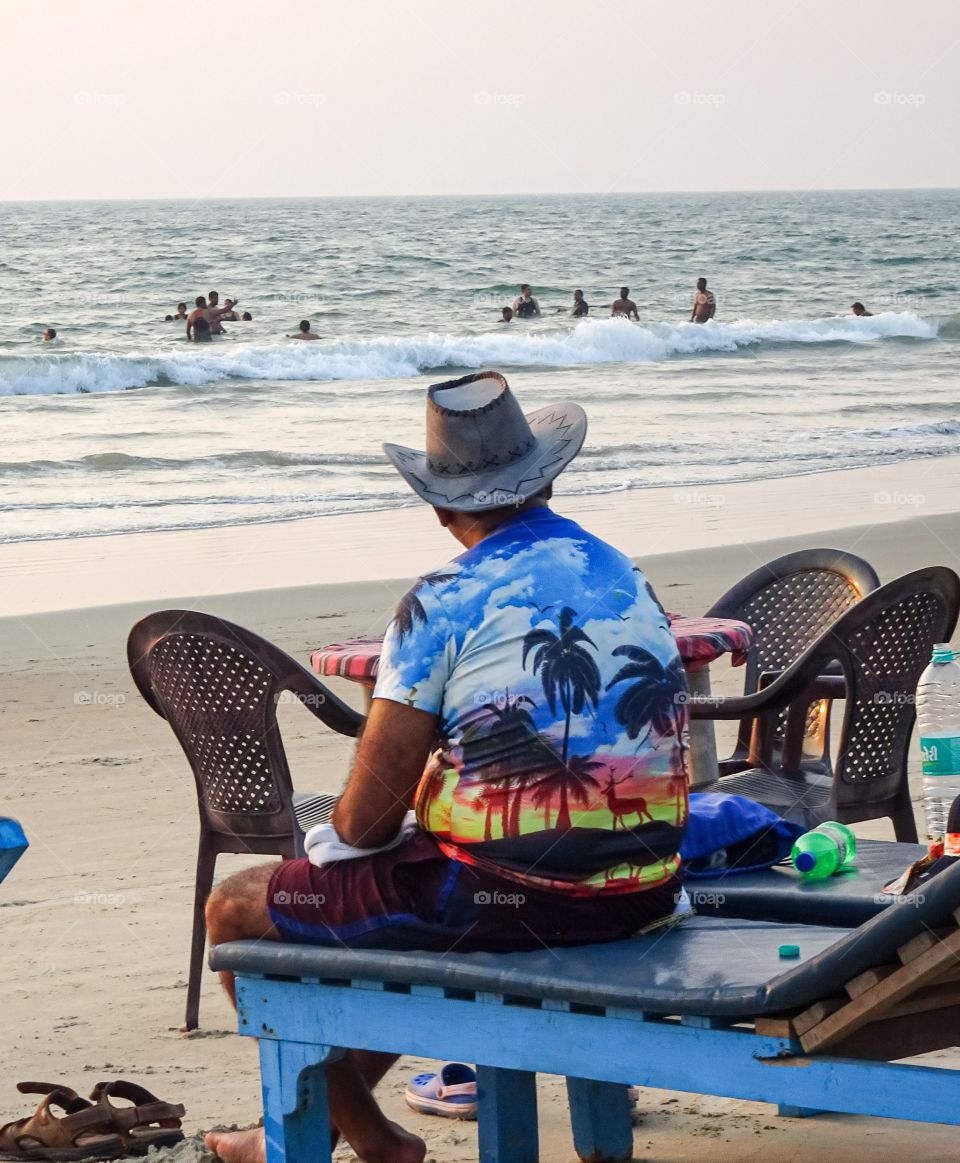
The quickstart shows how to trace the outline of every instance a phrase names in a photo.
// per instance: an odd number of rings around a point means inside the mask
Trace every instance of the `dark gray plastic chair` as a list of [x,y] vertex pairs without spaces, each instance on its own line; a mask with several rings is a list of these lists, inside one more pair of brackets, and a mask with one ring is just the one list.
[[[745,668],[744,695],[754,694],[765,681],[764,676],[776,676],[788,667],[845,611],[879,586],[880,578],[867,562],[852,554],[829,548],[812,548],[788,554],[759,567],[736,584],[708,610],[706,616],[737,619],[749,623],[754,633]],[[812,704],[805,727],[803,745],[806,768],[828,775],[831,769],[829,746],[830,702],[819,700]],[[754,720],[746,715],[739,723],[735,749],[729,757],[718,764],[721,777],[748,769]],[[774,753],[781,745],[787,716],[784,710],[769,737]]]
[[277,721],[277,702],[287,691],[323,722],[341,734],[355,737],[364,718],[333,695],[313,675],[271,643],[230,622],[198,612],[172,610],[154,613],[133,626],[126,647],[131,674],[145,701],[170,724],[189,761],[197,786],[200,828],[185,1029],[196,1029],[206,928],[204,911],[219,853],[253,853],[290,858],[303,854],[303,834],[312,824],[327,817],[336,797],[321,795],[295,795]]
[[[912,572],[873,591],[839,617],[790,667],[757,693],[729,698],[702,696],[691,698],[690,711],[695,718],[753,721],[748,770],[721,778],[712,789],[742,795],[767,805],[786,818],[811,828],[827,818],[849,823],[889,816],[899,842],[916,843],[917,833],[907,782],[909,745],[915,718],[915,695],[919,677],[931,658],[933,645],[952,637],[960,609],[960,577],[947,567],[930,567]],[[823,699],[845,699],[845,710],[835,772],[826,775],[804,763],[804,744],[811,705]],[[772,761],[757,761],[772,754],[770,736],[782,730],[783,746]]]

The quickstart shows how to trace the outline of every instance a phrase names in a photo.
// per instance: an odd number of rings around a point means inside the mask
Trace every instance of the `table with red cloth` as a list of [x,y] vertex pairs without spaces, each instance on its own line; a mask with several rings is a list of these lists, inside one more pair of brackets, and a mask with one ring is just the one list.
[[[691,695],[710,695],[709,666],[724,654],[730,654],[733,666],[743,665],[752,642],[752,630],[748,624],[739,620],[706,617],[688,618],[674,614],[667,614],[687,676]],[[369,694],[375,684],[382,645],[382,638],[358,638],[321,647],[311,653],[311,666],[319,676],[343,678],[363,684]],[[717,756],[713,724],[705,720],[692,720],[690,724],[690,770],[692,787],[704,787],[718,778]]]

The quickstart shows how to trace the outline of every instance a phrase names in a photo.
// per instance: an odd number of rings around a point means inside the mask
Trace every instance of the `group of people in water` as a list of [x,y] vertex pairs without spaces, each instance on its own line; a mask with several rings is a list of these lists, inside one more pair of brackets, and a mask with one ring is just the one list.
[[[182,321],[186,323],[186,336],[189,341],[200,342],[209,341],[213,335],[224,335],[223,321],[253,321],[249,311],[237,312],[238,299],[226,298],[221,307],[219,293],[213,289],[207,296],[196,296],[194,309],[188,313],[186,302],[177,303],[176,314],[165,315],[166,322]],[[539,317],[542,309],[529,284],[523,283],[512,304],[501,309],[501,323],[510,323],[514,318],[525,319]],[[708,289],[706,277],[697,280],[690,318],[690,322],[703,324],[714,318],[717,307],[716,296]],[[610,316],[640,321],[636,305],[630,298],[630,287],[622,286],[618,297],[610,306]],[[569,314],[576,319],[589,316],[590,308],[581,289],[575,289]],[[287,335],[288,339],[303,341],[320,340],[320,336],[313,331],[310,320],[301,320],[296,332]],[[856,317],[871,317],[872,313],[858,300],[850,308]],[[46,328],[42,337],[45,342],[57,340],[57,331],[52,328]]]
[[236,309],[239,299],[226,298],[221,308],[219,294],[215,289],[206,296],[200,295],[196,297],[194,310],[188,313],[186,302],[178,302],[176,313],[164,316],[167,322],[186,321],[186,336],[188,340],[199,342],[209,341],[213,335],[225,334],[222,324],[224,320],[243,321],[252,321],[252,315],[248,312],[238,313]]
[[[541,316],[539,301],[533,296],[531,286],[525,283],[520,286],[519,294],[512,304],[501,309],[501,322],[510,323],[514,318],[525,319]],[[690,321],[701,324],[708,322],[716,313],[716,298],[708,288],[706,278],[701,277],[697,281]],[[611,304],[610,316],[639,321],[636,305],[630,298],[630,288],[622,285],[618,298]],[[590,308],[581,289],[575,289],[570,315],[575,318],[583,318],[589,315]]]

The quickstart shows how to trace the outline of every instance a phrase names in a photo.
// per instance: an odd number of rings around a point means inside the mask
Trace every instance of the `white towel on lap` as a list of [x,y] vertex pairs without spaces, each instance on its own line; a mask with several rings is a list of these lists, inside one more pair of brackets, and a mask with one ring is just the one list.
[[314,866],[321,866],[333,862],[364,857],[394,848],[409,839],[418,827],[415,814],[411,809],[404,817],[399,832],[389,843],[376,848],[358,848],[347,844],[341,840],[332,824],[326,823],[316,825],[308,830],[305,836],[304,845],[308,859]]

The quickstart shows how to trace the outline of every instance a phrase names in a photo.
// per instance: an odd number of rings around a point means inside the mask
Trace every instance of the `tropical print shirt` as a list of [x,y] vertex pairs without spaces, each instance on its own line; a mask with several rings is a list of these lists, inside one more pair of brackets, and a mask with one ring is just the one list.
[[636,891],[660,884],[675,872],[687,812],[685,675],[666,615],[640,570],[615,549],[545,507],[516,515],[442,570],[423,576],[400,603],[386,636],[374,694],[439,716],[439,748],[427,765],[415,802],[419,826],[434,834],[442,850],[454,860],[483,865],[511,879],[575,895]]

